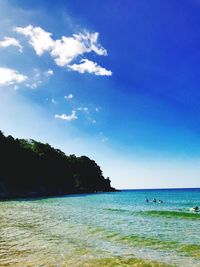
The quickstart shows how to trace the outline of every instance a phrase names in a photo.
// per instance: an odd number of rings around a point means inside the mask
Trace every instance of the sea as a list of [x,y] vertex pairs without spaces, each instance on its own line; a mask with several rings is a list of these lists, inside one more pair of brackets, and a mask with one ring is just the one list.
[[[4,201],[0,201],[0,267],[37,267],[92,266],[96,267],[109,266],[179,266],[183,267],[200,266],[200,212],[189,212],[190,207],[200,206],[200,189],[157,189],[153,190],[123,190],[119,192],[73,195],[58,197],[34,199],[23,199]],[[154,197],[157,202],[151,202]],[[164,201],[159,204],[158,199]],[[147,197],[149,202],[144,201]]]

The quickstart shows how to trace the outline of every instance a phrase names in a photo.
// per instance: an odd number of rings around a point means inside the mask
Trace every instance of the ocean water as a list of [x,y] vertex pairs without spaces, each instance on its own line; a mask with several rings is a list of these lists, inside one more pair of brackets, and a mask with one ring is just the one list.
[[[0,202],[0,266],[20,267],[59,266],[149,266],[200,266],[200,213],[189,212],[189,207],[200,206],[200,189],[175,189],[173,190],[129,190],[113,193],[106,193],[79,195],[41,199],[28,200],[4,201]],[[152,202],[153,197],[164,200],[162,204]],[[144,202],[147,196],[151,202]]]

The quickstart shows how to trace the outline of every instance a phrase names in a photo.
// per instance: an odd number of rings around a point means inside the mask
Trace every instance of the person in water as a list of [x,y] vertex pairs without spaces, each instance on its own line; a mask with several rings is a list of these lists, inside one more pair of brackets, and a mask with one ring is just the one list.
[[147,197],[146,198],[145,200],[147,204],[149,201]]
[[156,200],[157,199],[153,198],[152,202],[156,202]]
[[159,199],[158,202],[159,203],[163,203],[163,201]]
[[189,210],[194,212],[198,212],[199,211],[199,207],[197,206],[190,208]]

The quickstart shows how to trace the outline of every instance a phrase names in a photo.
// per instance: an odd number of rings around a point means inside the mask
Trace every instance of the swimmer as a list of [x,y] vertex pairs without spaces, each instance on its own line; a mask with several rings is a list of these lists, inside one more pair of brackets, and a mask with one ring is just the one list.
[[199,207],[197,206],[193,207],[188,210],[192,211],[197,212],[199,211]]

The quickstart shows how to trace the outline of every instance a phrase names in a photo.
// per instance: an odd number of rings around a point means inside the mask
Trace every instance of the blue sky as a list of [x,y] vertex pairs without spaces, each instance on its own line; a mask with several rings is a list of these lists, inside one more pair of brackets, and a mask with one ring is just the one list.
[[70,1],[48,1],[0,0],[0,96],[1,100],[0,111],[0,129],[6,134],[11,134],[16,137],[31,138],[47,142],[61,149],[67,154],[87,155],[96,160],[106,175],[111,177],[112,185],[121,188],[196,187],[200,187],[200,74],[200,1],[163,1],[155,0],[113,1],[76,0]]

